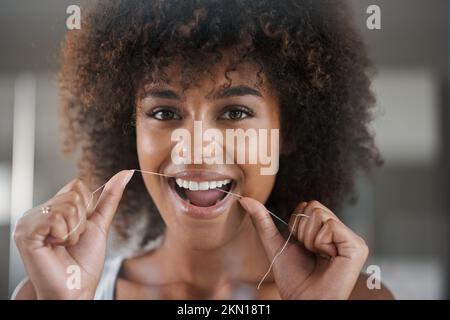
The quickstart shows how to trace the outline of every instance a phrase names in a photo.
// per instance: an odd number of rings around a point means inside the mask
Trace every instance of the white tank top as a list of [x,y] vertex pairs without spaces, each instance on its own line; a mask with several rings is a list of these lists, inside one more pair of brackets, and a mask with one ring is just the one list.
[[[117,279],[120,270],[125,256],[116,256],[116,257],[106,260],[102,274],[98,285],[96,291],[94,298],[96,300],[115,300],[115,291]],[[255,299],[256,295],[256,288],[253,286],[244,284],[234,293],[231,299]]]
[[98,285],[96,291],[94,299],[97,300],[114,300],[115,296],[115,290],[118,274],[121,268],[124,257],[122,256],[118,256],[111,259],[109,259],[105,262],[102,274]]

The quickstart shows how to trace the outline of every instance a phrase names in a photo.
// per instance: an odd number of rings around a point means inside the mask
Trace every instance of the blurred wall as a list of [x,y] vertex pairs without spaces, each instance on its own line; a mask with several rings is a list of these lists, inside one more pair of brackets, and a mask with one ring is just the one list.
[[[366,40],[370,53],[379,71],[373,87],[379,101],[374,126],[380,147],[386,160],[385,166],[371,177],[358,179],[359,202],[345,211],[345,221],[368,239],[371,249],[371,263],[380,264],[383,270],[382,279],[388,283],[399,298],[437,298],[448,297],[446,282],[448,268],[446,262],[449,211],[447,175],[448,165],[444,158],[448,153],[448,27],[448,2],[444,0],[425,1],[421,0],[351,0],[356,24]],[[13,129],[14,83],[17,77],[24,72],[32,72],[36,80],[36,123],[34,183],[34,205],[48,198],[75,174],[74,161],[65,159],[59,153],[56,110],[58,101],[55,74],[58,66],[57,49],[65,31],[66,7],[72,4],[80,4],[80,1],[56,0],[1,0],[0,8],[0,191],[5,190],[0,209],[0,298],[8,298],[8,276],[13,274],[10,287],[16,284],[23,271],[18,263],[12,261],[13,269],[8,273],[9,259],[9,188],[11,176]],[[382,15],[382,29],[371,31],[366,28],[366,8],[371,4],[380,5]]]

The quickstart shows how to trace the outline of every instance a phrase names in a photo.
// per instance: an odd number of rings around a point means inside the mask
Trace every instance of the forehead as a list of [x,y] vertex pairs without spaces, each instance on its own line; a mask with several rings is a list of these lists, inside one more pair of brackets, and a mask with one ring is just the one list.
[[207,98],[212,98],[226,87],[244,86],[250,88],[252,88],[261,93],[262,98],[272,99],[276,99],[277,95],[274,91],[270,89],[270,85],[260,65],[252,61],[244,61],[234,65],[234,68],[230,68],[233,62],[230,54],[226,51],[222,51],[223,55],[220,61],[208,66],[201,64],[201,61],[194,64],[188,64],[188,69],[184,59],[180,57],[174,57],[166,67],[160,69],[160,71],[152,74],[152,79],[143,80],[141,87],[143,93],[156,88],[161,89],[170,89],[179,93],[183,97],[191,95],[201,95]]

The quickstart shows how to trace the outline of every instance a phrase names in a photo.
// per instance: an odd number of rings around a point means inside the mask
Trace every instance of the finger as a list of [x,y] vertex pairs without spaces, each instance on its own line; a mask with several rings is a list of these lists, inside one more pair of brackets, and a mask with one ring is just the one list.
[[[82,184],[78,184],[78,186],[73,188],[75,190],[68,193],[74,195],[72,200],[75,205],[77,210],[67,212],[65,215],[66,220],[69,227],[69,231],[63,238],[68,245],[73,245],[77,243],[81,234],[84,232],[87,216],[86,195],[85,191],[86,190],[82,191]],[[83,191],[84,195],[79,195]]]
[[[63,212],[63,215],[66,220],[68,227],[68,232],[60,239],[67,244],[72,245],[78,242],[78,239],[84,229],[83,227],[85,223],[86,219],[86,208],[85,201],[78,191],[72,190],[65,193],[60,194],[46,203],[46,205],[53,207],[62,205],[67,204],[72,205],[67,211]],[[51,239],[51,243],[61,242],[55,239]]]
[[58,191],[55,195],[56,196],[69,192],[72,188],[73,184],[75,183],[78,178],[74,178],[74,179],[70,181],[59,190]]
[[320,208],[330,213],[331,217],[332,216],[339,221],[340,221],[338,217],[334,214],[332,210],[331,210],[327,207],[318,201],[316,200],[312,200],[314,201],[309,201],[308,204],[305,209],[304,212],[306,215],[311,215],[313,210],[317,208]]
[[66,241],[62,238],[69,232],[69,228],[66,220],[63,214],[71,210],[76,210],[73,204],[65,203],[65,204],[61,204],[52,207],[51,212],[45,215],[45,218],[40,221],[40,226],[36,229],[41,229],[42,234],[46,234],[47,236],[45,240],[47,243],[55,245],[62,245]]
[[301,202],[294,210],[290,217],[289,224],[289,230],[291,230],[294,235],[297,235],[299,226],[302,219],[302,215],[304,214],[304,210],[307,205],[307,202]]
[[77,178],[75,178],[57,192],[56,197],[57,197],[63,194],[68,193],[73,191],[78,193],[81,198],[83,204],[87,209],[87,205],[88,207],[90,200],[91,202],[92,193],[86,185],[81,179]]
[[59,195],[46,202],[44,205],[47,206],[54,206],[61,205],[67,203],[73,204],[77,209],[78,209],[79,213],[85,213],[86,211],[85,199],[83,199],[83,197],[79,192],[75,190],[72,190],[65,193]]
[[316,207],[309,216],[310,217],[306,223],[304,228],[302,237],[305,248],[314,253],[320,253],[315,246],[315,241],[316,237],[323,225],[327,220],[332,218],[331,214],[321,208]]
[[273,259],[277,252],[284,243],[285,241],[279,232],[274,223],[270,215],[264,205],[257,201],[251,198],[244,197],[239,199],[240,203],[244,209],[250,216],[260,237],[261,240],[269,259]]
[[106,234],[108,230],[123,194],[124,189],[130,180],[134,173],[134,170],[123,170],[115,175],[106,183],[104,188],[100,196],[96,207],[89,220],[93,222],[99,226],[104,232]]
[[[304,246],[308,245],[308,250],[315,252],[314,247],[311,243],[313,242],[316,234],[320,228],[321,225],[329,218],[335,219],[339,221],[336,215],[329,209],[318,201],[314,200],[313,201],[309,201],[303,211],[303,215],[304,214],[309,217],[313,217],[316,210],[319,215],[312,219],[302,219],[299,224],[297,236],[298,241],[304,245]],[[308,239],[305,238],[309,235]],[[323,223],[318,223],[321,221]],[[309,232],[306,230],[309,229]]]
[[75,203],[75,210],[70,210],[65,212],[64,215],[68,228],[68,233],[62,238],[65,242],[66,245],[73,245],[77,243],[81,234],[84,230],[85,223],[86,219],[86,210],[84,204],[81,204],[79,199]]
[[83,219],[78,213],[79,212],[78,210],[74,210],[74,211],[66,213],[65,216],[66,221],[68,226],[68,232],[63,238],[64,241],[65,239],[66,244],[70,246],[76,244],[78,241],[81,229],[80,229]]
[[[330,263],[325,272],[322,276],[320,281],[329,288],[328,293],[332,296],[333,291],[339,292],[339,295],[346,299],[350,295],[359,276],[362,268],[367,258],[368,250],[363,240],[353,235],[352,231],[340,222],[330,218],[323,226],[317,235],[315,244],[318,249],[324,253],[332,257]],[[327,284],[333,283],[332,288]]]
[[338,256],[349,261],[357,259],[358,260],[363,260],[367,259],[368,249],[363,239],[358,236],[351,230],[342,223],[333,219],[329,219],[322,227],[315,239],[315,247],[319,250],[333,257]]
[[304,217],[299,217],[299,225],[297,230],[297,234],[295,236],[297,240],[300,244],[304,245],[304,236],[305,232],[304,231],[308,222],[308,218],[304,219],[302,218]]
[[79,180],[74,184],[73,189],[73,190],[79,193],[81,197],[82,201],[82,203],[87,212],[89,213],[88,206],[92,196],[93,196],[91,191],[87,186],[82,180]]
[[[32,243],[31,248],[39,248],[48,244],[55,245],[65,245],[67,242],[66,235],[73,229],[72,225],[76,224],[78,208],[76,202],[73,201],[73,196],[78,194],[74,192],[69,192],[52,199],[45,204],[32,209],[28,215],[20,219],[14,231],[14,239],[21,244],[25,242]],[[47,212],[42,209],[48,207]],[[71,222],[68,218],[72,215]]]
[[[65,234],[61,235],[55,235],[53,234],[48,237],[47,240],[48,243],[57,244],[64,244],[64,245],[68,244],[68,237],[78,222],[79,221],[78,216],[78,209],[77,205],[73,202],[66,202],[58,204],[52,206],[52,210],[49,215],[55,214],[61,216],[64,220],[65,225],[67,230]],[[52,216],[48,219],[52,220]]]

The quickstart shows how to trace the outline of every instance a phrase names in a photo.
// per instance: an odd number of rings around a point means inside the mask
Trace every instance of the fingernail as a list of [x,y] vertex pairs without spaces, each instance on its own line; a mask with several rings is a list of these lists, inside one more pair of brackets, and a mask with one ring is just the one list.
[[135,171],[136,170],[130,170],[127,176],[124,184],[127,185],[133,176]]
[[245,201],[244,199],[246,198],[239,198],[238,200],[241,205],[244,209],[244,210],[249,211],[248,205]]

